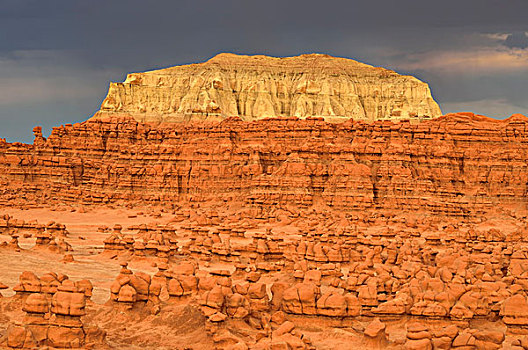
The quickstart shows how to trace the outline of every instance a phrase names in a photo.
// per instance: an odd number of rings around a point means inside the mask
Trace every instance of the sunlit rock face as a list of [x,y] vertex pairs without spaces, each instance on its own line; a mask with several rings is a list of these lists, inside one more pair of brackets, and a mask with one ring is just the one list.
[[328,121],[338,121],[351,118],[371,121],[379,119],[415,119],[432,118],[441,115],[440,107],[433,99],[428,85],[414,77],[400,75],[393,71],[364,64],[350,59],[338,58],[320,54],[310,54],[293,57],[279,58],[264,56],[248,56],[223,53],[216,56],[204,63],[179,66],[142,73],[129,74],[124,83],[112,83],[99,111],[93,118],[126,114],[141,122],[175,122],[203,120],[222,120],[236,115],[244,120],[251,121],[268,117],[291,116],[302,118],[313,116],[323,117]]
[[40,128],[36,127],[34,145],[0,142],[0,203],[69,202],[104,203],[112,202],[171,203],[239,202],[260,207],[291,205],[307,208],[318,204],[344,212],[373,210],[416,211],[453,216],[477,216],[499,207],[526,208],[528,143],[528,117],[515,115],[505,120],[497,120],[469,113],[457,113],[414,124],[407,121],[377,121],[370,123],[354,120],[341,123],[329,123],[319,118],[271,118],[248,122],[233,117],[221,122],[172,123],[157,124],[136,122],[132,117],[98,119],[54,128],[49,138],[43,139]]

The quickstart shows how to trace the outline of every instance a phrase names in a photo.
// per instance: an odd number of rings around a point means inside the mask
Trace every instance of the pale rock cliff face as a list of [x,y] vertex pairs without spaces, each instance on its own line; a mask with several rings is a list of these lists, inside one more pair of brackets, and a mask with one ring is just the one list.
[[305,118],[311,116],[325,117],[326,121],[339,121],[351,118],[371,121],[379,119],[419,119],[436,117],[442,115],[439,106],[433,99],[428,85],[411,76],[402,76],[393,71],[368,65],[348,59],[319,54],[310,54],[293,57],[281,58],[262,56],[246,56],[231,54],[219,54],[205,63],[185,65],[142,73],[129,74],[124,83],[111,83],[108,94],[94,118],[98,119],[110,116],[131,116],[139,122],[174,122],[208,120],[216,121],[235,116],[247,121],[280,116]]

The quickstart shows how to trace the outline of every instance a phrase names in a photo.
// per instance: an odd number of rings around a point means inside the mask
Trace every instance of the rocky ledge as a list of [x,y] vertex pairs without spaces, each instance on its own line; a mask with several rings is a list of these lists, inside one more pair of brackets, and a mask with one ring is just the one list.
[[291,205],[305,208],[313,206],[334,208],[341,211],[374,210],[418,210],[429,213],[463,216],[477,216],[496,207],[525,209],[526,197],[528,146],[528,118],[516,115],[502,121],[471,114],[453,114],[416,124],[405,121],[393,121],[329,123],[319,118],[277,118],[248,122],[233,117],[222,122],[200,123],[169,123],[158,125],[138,122],[131,118],[93,119],[79,124],[56,127],[46,141],[42,136],[40,128],[36,127],[34,145],[0,142],[0,203],[48,203],[52,201],[92,203],[126,202],[174,204],[188,202],[240,202],[258,207]]

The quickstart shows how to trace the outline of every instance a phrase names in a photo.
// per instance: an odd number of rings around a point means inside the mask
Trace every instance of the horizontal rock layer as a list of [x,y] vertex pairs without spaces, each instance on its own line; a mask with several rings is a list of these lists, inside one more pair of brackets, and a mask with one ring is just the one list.
[[54,200],[76,202],[152,201],[173,204],[183,201],[236,200],[258,205],[324,205],[343,210],[385,209],[414,210],[455,215],[473,215],[498,206],[525,207],[528,178],[527,166],[528,118],[519,115],[500,121],[470,114],[456,114],[420,123],[381,121],[369,124],[357,120],[336,124],[314,118],[304,119],[290,118],[245,122],[234,118],[218,123],[163,124],[159,126],[139,123],[131,118],[96,120],[54,128],[50,137],[45,141],[36,127],[34,145],[0,142],[0,201],[48,202]]
[[368,65],[347,59],[318,54],[301,55],[296,57],[278,58],[263,56],[248,56],[229,54],[220,54],[206,62],[174,67],[142,73],[129,74],[124,83],[111,83],[108,94],[95,118],[101,118],[124,113],[142,122],[179,122],[193,120],[222,120],[228,117],[237,116],[247,121],[268,117],[293,116],[302,118],[310,116],[322,116],[328,121],[352,118],[368,120],[417,117],[436,117],[441,114],[440,109],[432,97],[428,85],[411,76],[402,76],[393,71]]

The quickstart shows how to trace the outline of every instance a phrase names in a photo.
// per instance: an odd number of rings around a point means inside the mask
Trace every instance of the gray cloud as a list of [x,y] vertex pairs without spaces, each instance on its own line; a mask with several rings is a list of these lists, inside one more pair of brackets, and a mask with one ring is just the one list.
[[[28,140],[26,136],[37,121],[47,129],[56,124],[85,119],[98,108],[110,81],[122,81],[127,73],[205,60],[219,52],[229,52],[286,56],[309,52],[320,52],[357,59],[371,64],[386,66],[402,73],[413,74],[428,82],[441,105],[475,101],[494,100],[494,106],[511,106],[511,110],[522,110],[521,100],[525,99],[528,74],[525,69],[526,50],[521,37],[513,34],[527,31],[528,0],[447,0],[440,2],[418,2],[414,0],[354,0],[350,1],[288,0],[249,1],[245,0],[159,0],[146,2],[142,0],[46,0],[0,0],[0,133],[0,137]],[[485,103],[479,103],[480,113],[486,113]]]
[[101,78],[105,79],[111,72],[107,70],[96,70],[80,62],[75,55],[67,51],[39,50],[30,50],[28,51],[15,51],[0,57],[0,106],[23,104],[68,99],[79,99],[98,92],[103,86],[96,88],[93,83],[99,83]]
[[528,48],[528,35],[524,32],[514,32],[516,33],[509,34],[504,41],[504,45],[510,48],[519,48],[524,49]]

